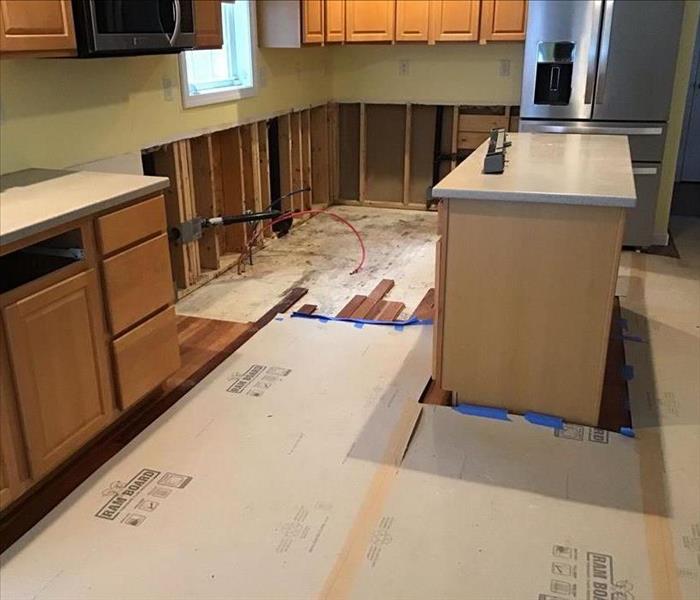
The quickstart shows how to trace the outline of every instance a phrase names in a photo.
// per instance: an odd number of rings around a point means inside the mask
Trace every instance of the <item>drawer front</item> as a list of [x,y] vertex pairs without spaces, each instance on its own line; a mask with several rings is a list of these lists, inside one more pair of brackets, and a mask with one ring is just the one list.
[[160,384],[179,368],[180,364],[175,308],[169,307],[114,341],[113,348],[116,377],[121,408],[126,409],[141,399]]
[[162,194],[153,198],[97,218],[97,233],[101,251],[105,255],[117,251],[149,237],[166,232],[166,220],[164,198]]
[[110,324],[112,333],[116,335],[143,318],[174,301],[167,235],[163,234],[103,261],[105,290]]

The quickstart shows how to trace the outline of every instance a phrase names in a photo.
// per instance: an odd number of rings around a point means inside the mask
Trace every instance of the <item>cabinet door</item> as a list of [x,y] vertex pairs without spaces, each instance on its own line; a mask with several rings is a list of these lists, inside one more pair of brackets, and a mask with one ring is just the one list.
[[484,43],[488,41],[523,41],[525,38],[527,10],[527,0],[483,0],[481,11],[480,42]]
[[222,15],[221,0],[195,0],[194,5],[195,29],[195,48],[200,49],[208,49],[219,48],[223,47]]
[[429,0],[397,0],[396,7],[396,28],[395,41],[428,41],[429,33],[429,22],[430,4]]
[[94,270],[89,270],[9,305],[4,310],[8,347],[15,379],[19,412],[27,445],[30,471],[36,480],[67,458],[107,425],[113,414],[113,399],[109,372],[106,335],[97,278]]
[[29,481],[26,470],[26,460],[20,426],[17,416],[17,409],[16,398],[5,340],[2,320],[0,318],[0,509],[4,508],[25,490]]
[[56,55],[70,55],[76,53],[76,44],[71,4],[71,0],[0,0],[0,52],[44,52]]
[[305,44],[323,44],[324,38],[324,11],[323,0],[302,0],[302,42]]
[[394,41],[395,0],[346,0],[346,42]]
[[325,0],[325,39],[326,43],[341,42],[345,41],[345,0]]
[[478,41],[480,8],[480,0],[434,0],[430,3],[431,11],[431,20],[432,32],[431,41],[443,42],[456,41]]

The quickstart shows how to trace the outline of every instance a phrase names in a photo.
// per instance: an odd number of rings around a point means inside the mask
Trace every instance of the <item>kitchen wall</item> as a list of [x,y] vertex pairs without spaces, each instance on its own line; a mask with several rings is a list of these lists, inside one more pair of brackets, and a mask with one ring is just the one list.
[[664,153],[654,232],[655,241],[659,244],[666,243],[670,212],[676,168],[683,123],[684,113],[690,76],[697,25],[700,18],[700,2],[696,0],[686,0],[682,26],[673,92]]
[[474,44],[418,45],[382,45],[336,46],[331,49],[332,93],[334,99],[342,101],[447,103],[462,104],[520,104],[520,97],[524,43],[493,43],[485,45]]
[[[443,46],[376,46],[261,50],[257,54],[260,90],[255,98],[184,110],[181,104],[178,61],[175,56],[154,56],[84,60],[72,59],[3,59],[0,63],[0,172],[4,173],[33,166],[59,168],[136,150],[169,139],[179,138],[201,129],[232,124],[338,98],[344,100],[519,104],[523,44],[459,44]],[[505,60],[510,75],[499,76],[500,60]],[[407,61],[408,73],[399,75],[400,61]],[[164,82],[171,85],[165,92]]]
[[0,64],[0,172],[4,173],[32,166],[58,168],[137,150],[167,139],[183,137],[196,130],[236,123],[327,101],[331,92],[331,80],[328,72],[329,54],[322,48],[306,48],[302,50],[264,50],[257,53],[260,91],[254,98],[184,110],[181,104],[178,59],[174,55],[81,60],[77,59],[3,59]]

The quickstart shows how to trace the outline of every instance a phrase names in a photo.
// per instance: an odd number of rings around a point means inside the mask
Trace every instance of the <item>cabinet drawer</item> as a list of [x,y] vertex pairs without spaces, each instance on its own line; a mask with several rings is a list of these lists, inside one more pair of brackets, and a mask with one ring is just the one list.
[[171,306],[114,341],[113,347],[116,376],[121,408],[125,409],[132,405],[158,386],[180,366],[180,359],[176,321],[175,308]]
[[172,302],[174,294],[172,284],[167,235],[163,234],[105,260],[104,261],[104,280],[109,319],[112,333],[116,335],[143,318]]
[[164,197],[161,195],[97,218],[97,233],[101,251],[106,255],[126,247],[136,242],[166,231],[166,221]]

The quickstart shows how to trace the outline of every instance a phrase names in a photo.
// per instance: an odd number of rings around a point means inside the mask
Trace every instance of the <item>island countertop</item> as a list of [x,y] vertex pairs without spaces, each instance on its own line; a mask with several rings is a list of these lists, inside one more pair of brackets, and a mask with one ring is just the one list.
[[169,181],[167,177],[160,177],[86,171],[71,171],[40,169],[29,169],[4,175],[0,179],[0,245],[9,244],[57,226],[109,209],[168,187]]
[[519,202],[551,203],[634,208],[637,201],[627,136],[609,135],[509,133],[507,139],[513,143],[506,151],[506,162],[503,174],[482,174],[483,160],[488,147],[488,139],[432,189],[432,197],[437,198],[472,199]]

